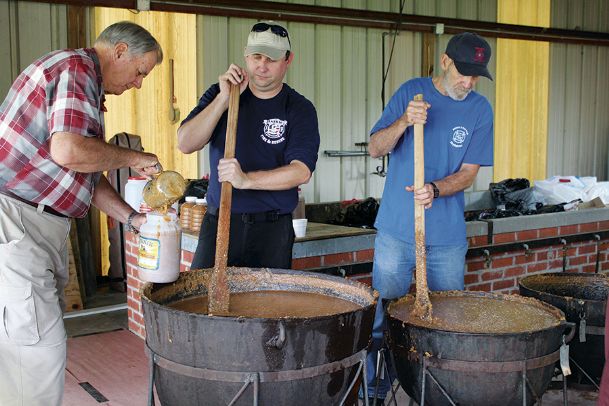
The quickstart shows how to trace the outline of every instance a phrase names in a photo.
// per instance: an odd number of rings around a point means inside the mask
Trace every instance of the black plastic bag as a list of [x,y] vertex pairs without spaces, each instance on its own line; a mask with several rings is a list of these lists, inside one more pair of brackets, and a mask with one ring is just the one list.
[[[513,179],[509,178],[501,181],[497,183],[490,183],[489,188],[493,200],[497,206],[505,204],[508,200],[505,196],[511,193],[517,191],[530,188],[530,183],[528,179],[524,178],[519,178]],[[511,201],[512,199],[508,199]]]
[[208,179],[196,179],[190,180],[183,197],[179,201],[180,204],[184,202],[186,196],[194,196],[198,198],[204,198],[207,193],[208,185],[209,182]]
[[373,228],[374,223],[378,211],[379,205],[376,199],[370,197],[364,200],[349,204],[342,208],[335,218],[330,220],[329,223],[334,224],[353,227],[360,227]]

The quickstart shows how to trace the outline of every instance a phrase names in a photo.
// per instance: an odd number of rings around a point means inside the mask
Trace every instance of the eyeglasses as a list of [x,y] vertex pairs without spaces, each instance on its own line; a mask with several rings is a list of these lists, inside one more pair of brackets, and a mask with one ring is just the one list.
[[257,23],[252,27],[251,32],[264,32],[270,29],[273,34],[283,37],[288,39],[288,41],[291,45],[289,37],[287,30],[283,27],[279,25],[271,24],[261,22]]

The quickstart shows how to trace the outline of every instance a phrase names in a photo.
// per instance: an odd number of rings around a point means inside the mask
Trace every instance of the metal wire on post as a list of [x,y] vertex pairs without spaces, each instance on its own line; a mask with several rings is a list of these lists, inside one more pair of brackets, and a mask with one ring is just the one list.
[[[339,405],[344,405],[346,401],[354,387],[356,382],[357,382],[357,377],[361,374],[363,369],[365,371],[366,366],[366,360],[365,362],[366,353],[364,353],[364,359],[360,361],[354,378],[348,387]],[[363,390],[367,391],[367,387]],[[365,380],[365,372],[364,371],[364,378]]]
[[522,392],[523,400],[523,406],[527,406],[526,397],[526,386],[527,388],[526,381],[526,364],[523,365],[522,374],[522,388],[523,394]]
[[598,391],[600,391],[600,387],[588,373],[572,358],[570,357],[569,359],[571,364],[572,362],[584,375],[592,384],[596,389]]
[[[394,52],[396,39],[399,33],[399,27],[402,21],[403,11],[406,1],[407,0],[400,0],[400,9],[398,18],[394,30],[391,32],[382,32],[382,72],[381,93],[382,109],[384,110],[386,104],[385,89],[385,85]],[[381,165],[377,166],[374,173],[382,177],[386,177],[386,171],[389,161],[389,155],[386,155],[381,158]],[[392,34],[393,31],[393,40],[386,68],[385,66],[385,37]]]
[[[250,376],[250,378],[244,384],[233,398],[229,403],[228,406],[232,406],[238,401],[241,396],[245,391],[252,381]],[[255,404],[257,402],[256,398],[257,396],[255,394],[254,399]]]
[[147,347],[149,354],[149,377],[148,400],[148,406],[155,406],[154,393],[155,368],[154,353]]
[[431,368],[449,371],[462,372],[468,372],[507,373],[518,372],[522,377],[522,387],[523,405],[527,406],[527,386],[540,406],[542,398],[533,390],[531,382],[527,379],[527,370],[533,370],[555,364],[560,357],[560,349],[552,353],[540,357],[511,361],[469,361],[445,359],[427,356],[423,353],[418,353],[418,357],[421,368],[421,405],[425,405],[426,383],[427,376],[435,384],[444,398],[452,405],[457,405],[457,403],[443,387],[429,369]]

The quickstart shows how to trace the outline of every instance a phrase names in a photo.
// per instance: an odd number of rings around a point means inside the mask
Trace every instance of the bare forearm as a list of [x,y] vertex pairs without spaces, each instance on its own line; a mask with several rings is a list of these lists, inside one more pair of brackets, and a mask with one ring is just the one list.
[[110,184],[105,176],[102,175],[97,185],[96,185],[92,200],[93,205],[109,216],[123,223],[127,221],[128,216],[134,211],[121,197]]
[[390,126],[377,132],[372,135],[368,146],[368,150],[371,157],[376,158],[384,156],[393,150],[399,139],[404,133],[409,125],[406,120],[406,116],[402,116]]
[[467,164],[463,164],[459,171],[442,179],[433,181],[440,191],[440,196],[449,196],[464,190],[472,185],[479,170],[479,165]]
[[98,138],[90,137],[86,137],[76,134],[59,132],[54,134],[50,142],[50,154],[54,161],[60,165],[75,171],[85,173],[99,172],[127,167],[142,168],[152,166],[158,163],[158,159],[152,154],[136,151],[110,144]]
[[192,119],[187,122],[178,129],[178,147],[181,152],[188,154],[201,150],[209,141],[212,135],[213,131],[221,117],[228,107],[228,100],[224,100],[219,94],[205,109]]
[[246,173],[244,183],[238,187],[242,189],[263,190],[269,190],[274,191],[291,189],[308,182],[311,176],[311,172],[305,164],[299,161],[293,161],[288,165],[271,170],[250,172]]

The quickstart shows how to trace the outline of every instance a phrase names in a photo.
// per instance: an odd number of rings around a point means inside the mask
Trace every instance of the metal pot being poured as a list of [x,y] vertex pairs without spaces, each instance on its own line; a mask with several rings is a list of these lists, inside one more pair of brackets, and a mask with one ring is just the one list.
[[187,183],[183,177],[178,172],[172,171],[165,171],[149,181],[144,188],[143,193],[143,200],[154,210],[167,208],[182,197],[186,189]]

